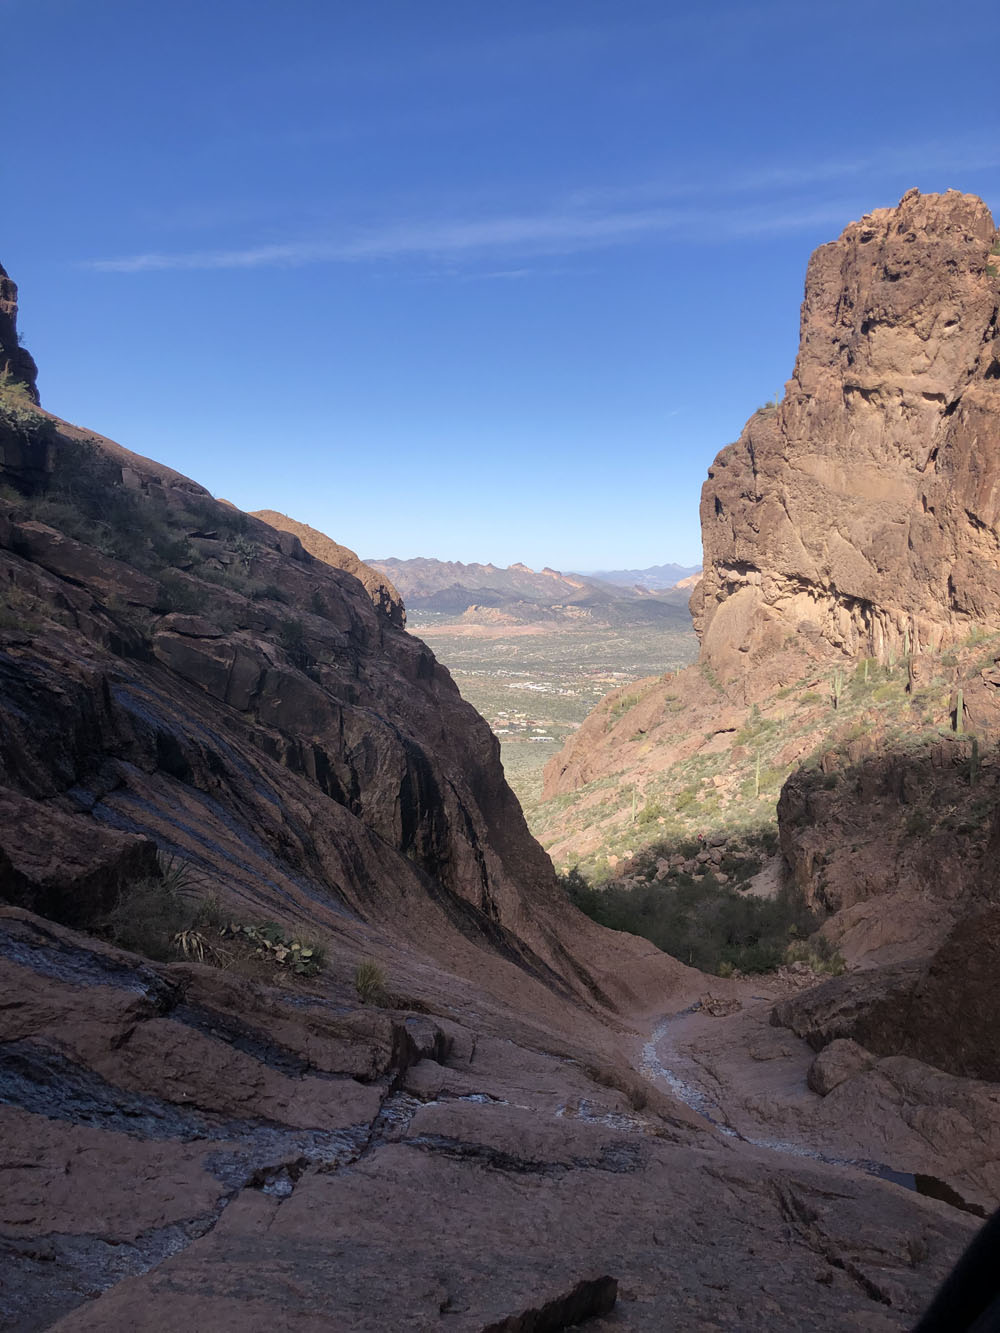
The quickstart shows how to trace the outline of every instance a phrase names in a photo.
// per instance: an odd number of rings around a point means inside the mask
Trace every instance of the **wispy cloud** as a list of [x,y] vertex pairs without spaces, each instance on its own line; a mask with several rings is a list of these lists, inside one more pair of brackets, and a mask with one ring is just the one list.
[[860,158],[834,158],[803,163],[750,165],[695,181],[651,180],[620,186],[575,190],[546,210],[485,212],[483,200],[465,202],[472,216],[417,218],[364,227],[342,225],[311,236],[253,245],[171,251],[158,250],[86,261],[87,268],[124,274],[161,271],[257,269],[418,259],[443,266],[442,276],[468,277],[471,264],[488,265],[475,277],[522,278],[534,271],[523,262],[536,256],[569,256],[593,250],[659,239],[706,242],[758,238],[846,223],[858,210],[848,191],[863,179],[911,184],[914,174],[1000,166],[1000,153],[991,145],[971,142],[963,146],[932,143],[899,147]]
[[[507,253],[523,255],[566,255],[658,236],[686,235],[694,239],[709,239],[714,236],[762,235],[830,221],[830,210],[729,215],[716,210],[698,211],[660,208],[580,214],[562,212],[499,216],[466,220],[405,223],[335,239],[312,239],[229,249],[166,252],[158,251],[88,261],[88,266],[103,272],[136,273],[153,271],[251,269],[400,259],[485,256]],[[493,276],[525,276],[524,267],[493,270]]]

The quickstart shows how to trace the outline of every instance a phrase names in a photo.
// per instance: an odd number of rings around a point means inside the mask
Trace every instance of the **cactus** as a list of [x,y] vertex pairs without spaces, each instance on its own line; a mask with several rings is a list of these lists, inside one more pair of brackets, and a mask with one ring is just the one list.
[[904,628],[903,635],[903,654],[904,658],[909,658],[911,651],[911,643],[909,626]]
[[954,729],[956,734],[960,735],[964,734],[964,696],[962,688],[958,688],[956,695],[955,724]]
[[869,658],[866,656],[863,663],[863,679],[865,684],[867,685],[869,678]]
[[979,773],[980,763],[979,746],[977,738],[973,736],[971,746],[970,764],[969,771],[969,780],[970,786],[976,785]]
[[760,794],[760,784],[761,764],[760,751],[757,749],[755,759],[755,772],[754,779],[755,783],[754,792],[755,799],[758,799]]
[[834,710],[838,709],[842,695],[844,679],[843,671],[839,667],[834,673],[832,687],[832,699]]

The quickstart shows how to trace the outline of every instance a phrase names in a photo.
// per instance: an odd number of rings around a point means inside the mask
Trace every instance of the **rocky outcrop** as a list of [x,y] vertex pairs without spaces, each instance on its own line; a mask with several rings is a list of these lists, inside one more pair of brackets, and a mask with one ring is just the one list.
[[914,189],[895,207],[868,214],[814,254],[808,267],[798,359],[782,402],[757,411],[737,442],[719,453],[703,489],[701,511],[705,573],[693,600],[704,662],[725,675],[756,673],[748,688],[761,692],[782,679],[780,657],[811,640],[815,651],[879,658],[921,651],[965,635],[972,624],[1000,626],[997,525],[1000,520],[1000,327],[1000,265],[994,221],[981,199],[958,193],[922,196]]
[[906,1055],[957,1076],[1000,1082],[1000,1044],[996,1036],[1000,1022],[1000,995],[996,981],[1000,955],[1000,909],[994,906],[963,916],[931,958],[861,971],[829,980],[809,991],[783,1001],[773,1009],[774,1024],[788,1027],[818,1050],[841,1039],[850,1039],[881,1055]]
[[[863,737],[824,755],[818,767],[794,773],[783,785],[777,806],[781,848],[792,879],[810,906],[824,914],[838,913],[838,942],[850,959],[896,946],[900,957],[912,956],[916,940],[928,945],[941,940],[957,914],[995,897],[1000,889],[996,859],[992,854],[992,813],[999,795],[1000,775],[990,754],[984,764],[969,740],[937,734],[929,744],[894,752],[881,737]],[[891,922],[876,922],[869,906],[873,900],[890,896],[896,904],[895,939],[890,932]],[[856,753],[852,764],[843,751]]]
[[[66,503],[77,537],[30,518],[31,502],[5,502],[6,522],[0,525],[0,571],[21,623],[0,632],[0,788],[34,808],[40,821],[52,806],[50,856],[70,874],[75,825],[132,833],[195,867],[206,891],[253,898],[259,912],[304,917],[328,930],[349,919],[383,933],[388,920],[443,959],[485,948],[502,968],[526,968],[534,983],[606,1003],[622,984],[597,951],[593,974],[573,956],[566,921],[596,942],[597,928],[564,908],[549,862],[530,836],[500,768],[497,742],[426,649],[379,613],[356,578],[311,557],[293,537],[216,504],[196,488],[121,450],[81,455],[100,487],[101,538],[118,522],[145,569],[106,554],[85,541],[88,519]],[[183,564],[165,567],[158,552],[135,541],[145,524],[152,542],[176,551]],[[47,875],[38,874],[32,892],[19,888],[15,901],[35,906],[45,901]],[[85,901],[60,915],[78,925],[88,919]],[[74,441],[61,436],[63,466],[74,456]],[[656,971],[655,950],[643,947]]]
[[24,386],[30,399],[35,402],[39,401],[36,382],[37,368],[33,358],[21,344],[17,329],[18,302],[16,285],[9,277],[4,268],[0,265],[0,381],[5,379]]
[[[1000,326],[1000,236],[983,201],[957,192],[924,196],[911,190],[896,208],[874,211],[814,254],[808,267],[798,358],[784,397],[753,414],[739,440],[718,454],[702,491],[701,514],[705,569],[690,598],[701,646],[698,668],[635,684],[608,697],[546,767],[544,795],[556,797],[620,773],[640,789],[666,770],[699,757],[711,764],[722,730],[738,730],[756,704],[778,721],[780,692],[819,676],[811,690],[828,688],[820,672],[870,656],[887,669],[909,657],[913,691],[943,667],[934,651],[964,638],[973,628],[1000,629]],[[987,671],[973,686],[965,679],[965,716],[982,734],[997,727],[996,688]],[[578,832],[556,811],[568,834],[552,841],[561,856],[589,847],[590,828]],[[935,726],[946,722],[955,701],[925,700]],[[818,736],[780,755],[783,769],[816,747]],[[640,702],[623,711],[624,695]]]
[[406,622],[406,612],[400,594],[386,576],[360,560],[352,550],[337,543],[323,533],[280,512],[266,509],[253,512],[253,516],[280,531],[294,535],[311,555],[329,565],[344,570],[359,580],[365,588],[377,609],[381,610],[393,624],[403,628]]

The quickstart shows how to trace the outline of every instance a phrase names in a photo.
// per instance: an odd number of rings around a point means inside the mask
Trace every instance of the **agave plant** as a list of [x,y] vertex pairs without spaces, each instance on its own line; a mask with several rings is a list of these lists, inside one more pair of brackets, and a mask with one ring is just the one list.
[[204,962],[207,953],[211,954],[213,952],[207,940],[199,931],[192,929],[186,929],[176,933],[173,937],[172,942],[186,958],[193,961]]

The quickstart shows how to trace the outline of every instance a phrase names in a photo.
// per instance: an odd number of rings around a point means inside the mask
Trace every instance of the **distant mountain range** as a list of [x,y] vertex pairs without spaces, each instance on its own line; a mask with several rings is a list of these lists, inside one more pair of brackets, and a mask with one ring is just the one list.
[[690,580],[692,576],[700,574],[701,566],[686,567],[673,563],[667,563],[642,569],[599,571],[591,573],[585,577],[620,586],[637,586],[651,590],[664,590],[672,588],[683,582]]
[[[471,622],[496,623],[529,623],[541,620],[582,621],[605,624],[642,623],[687,623],[687,591],[671,592],[666,581],[658,588],[636,582],[630,587],[608,577],[565,574],[547,567],[538,572],[519,562],[503,569],[492,564],[449,562],[428,558],[403,559],[369,559],[365,563],[388,577],[399,591],[408,610],[443,613]],[[676,570],[678,579],[689,572],[678,566],[659,567]],[[650,576],[654,571],[639,571]]]

